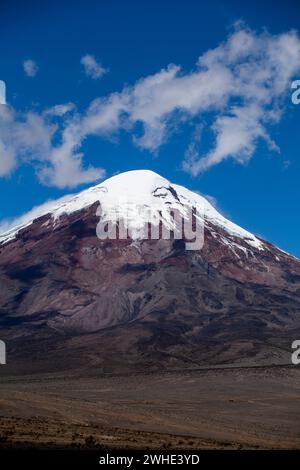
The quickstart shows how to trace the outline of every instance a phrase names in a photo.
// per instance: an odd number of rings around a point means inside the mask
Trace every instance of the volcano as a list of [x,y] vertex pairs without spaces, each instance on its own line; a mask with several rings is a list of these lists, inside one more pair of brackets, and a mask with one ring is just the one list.
[[[215,209],[205,198],[150,171],[143,170],[122,173],[82,192],[40,206],[21,218],[0,237],[0,336],[7,344],[7,363],[5,373],[16,373],[95,368],[100,371],[111,372],[228,366],[290,364],[291,343],[300,333],[300,261],[228,220]],[[149,223],[149,209],[154,209],[160,214],[163,226],[170,222],[165,215],[176,209],[184,220],[191,211],[198,212],[204,231],[204,243],[200,250],[187,250],[185,237],[141,237]],[[99,238],[95,233],[100,220],[117,225],[117,218],[126,222],[131,234],[123,239]]]

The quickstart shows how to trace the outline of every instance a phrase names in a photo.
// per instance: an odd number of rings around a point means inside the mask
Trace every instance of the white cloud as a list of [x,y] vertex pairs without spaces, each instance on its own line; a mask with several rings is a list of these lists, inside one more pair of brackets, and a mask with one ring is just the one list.
[[[121,130],[131,133],[135,145],[156,152],[183,123],[189,122],[194,128],[183,164],[184,170],[196,175],[225,160],[232,159],[242,164],[250,160],[256,149],[259,141],[264,141],[272,151],[280,151],[270,136],[270,128],[279,122],[284,112],[284,100],[290,92],[291,81],[300,69],[300,41],[298,35],[293,31],[278,35],[258,34],[239,24],[225,42],[201,55],[193,71],[185,74],[178,65],[171,65],[155,74],[142,78],[131,86],[127,86],[120,92],[94,99],[83,113],[79,113],[72,103],[55,106],[40,113],[19,113],[4,105],[0,111],[0,176],[10,174],[16,166],[25,161],[30,162],[35,166],[38,178],[45,184],[64,188],[94,181],[104,176],[104,169],[85,166],[82,144],[91,135],[107,138]],[[202,131],[210,133],[214,139],[210,148],[204,147]]]
[[73,103],[66,103],[64,104],[56,105],[44,111],[44,116],[52,116],[61,117],[68,113],[69,113],[75,109],[75,104]]
[[[0,106],[0,176],[5,176],[10,174],[18,164],[29,163],[34,165],[37,176],[42,183],[60,188],[72,188],[81,184],[93,182],[105,176],[105,171],[100,168],[89,167],[85,169],[82,154],[76,151],[79,144],[77,137],[77,128],[75,124],[67,126],[63,134],[62,143],[56,147],[52,141],[60,130],[58,125],[47,119],[49,114],[41,115],[31,112],[25,114],[17,113],[11,108],[7,106]],[[50,117],[54,116],[50,112]]]
[[[104,135],[108,132],[115,132],[122,128],[132,132],[134,142],[141,147],[155,152],[168,139],[174,128],[178,127],[182,121],[192,121],[196,116],[198,121],[205,113],[210,112],[215,118],[210,130],[215,139],[215,146],[203,155],[198,152],[194,138],[187,152],[183,167],[188,171],[195,175],[231,157],[240,163],[246,163],[252,156],[259,140],[264,140],[272,151],[279,150],[269,135],[268,127],[280,120],[284,109],[283,104],[285,95],[289,92],[291,79],[300,68],[300,39],[294,31],[276,36],[265,33],[258,34],[238,24],[234,31],[225,42],[199,57],[196,70],[190,73],[184,74],[179,66],[171,65],[155,74],[144,78],[131,87],[126,87],[123,91],[92,103],[82,121],[84,135],[96,134]],[[142,124],[142,132],[138,136],[132,131],[137,123]]]
[[184,164],[185,169],[195,175],[231,157],[240,163],[246,162],[252,157],[259,139],[265,140],[270,149],[279,152],[279,148],[269,135],[267,129],[267,124],[271,124],[280,120],[283,110],[282,101],[288,90],[290,82],[293,76],[300,68],[300,40],[294,31],[277,36],[271,36],[266,34],[259,36],[248,30],[239,30],[232,35],[226,43],[200,57],[198,65],[210,68],[218,64],[226,67],[231,72],[234,91],[230,97],[233,102],[234,98],[239,104],[231,104],[222,112],[218,114],[212,127],[215,138],[215,146],[205,155],[188,155]]
[[215,135],[215,147],[206,155],[199,159],[199,155],[196,149],[196,143],[192,142],[189,148],[193,147],[193,152],[186,155],[186,159],[184,163],[184,168],[192,174],[195,175],[206,170],[210,167],[216,165],[229,157],[233,158],[240,163],[246,163],[252,156],[255,150],[256,144],[259,138],[264,139],[272,150],[279,151],[278,147],[270,138],[261,122],[263,118],[263,110],[258,106],[253,104],[243,107],[233,107],[229,110],[227,115],[221,116],[216,119],[213,128]]
[[28,59],[23,62],[23,66],[25,74],[29,77],[35,77],[39,69],[39,68],[36,62],[31,59]]
[[83,168],[83,153],[78,152],[77,149],[79,145],[78,140],[78,135],[80,135],[80,131],[77,125],[76,124],[68,126],[63,134],[62,143],[59,147],[52,148],[49,160],[48,165],[42,168],[39,173],[39,177],[42,182],[48,185],[53,185],[59,188],[75,187],[81,184],[92,182],[102,178],[105,176],[105,170],[99,168],[95,168],[91,166],[87,168]]
[[93,55],[87,54],[82,57],[80,61],[84,68],[85,73],[88,77],[93,79],[96,80],[101,78],[108,70],[106,69],[98,62],[97,61]]

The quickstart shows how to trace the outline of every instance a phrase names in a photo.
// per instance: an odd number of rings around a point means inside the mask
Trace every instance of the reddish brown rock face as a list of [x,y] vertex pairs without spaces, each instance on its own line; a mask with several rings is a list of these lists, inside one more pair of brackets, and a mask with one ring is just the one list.
[[288,363],[290,359],[290,345],[300,332],[300,262],[269,244],[267,250],[254,249],[242,251],[248,245],[241,239],[231,237],[231,241],[241,246],[238,257],[226,242],[228,236],[220,228],[208,223],[205,230],[205,242],[202,251],[186,251],[182,240],[165,240],[133,242],[129,240],[99,240],[96,236],[96,211],[98,203],[88,208],[63,217],[55,223],[46,215],[18,233],[17,238],[0,247],[0,316],[1,338],[7,341],[8,362],[4,373],[43,370],[95,367],[103,371],[123,371],[136,369],[207,366],[217,364],[259,364]]

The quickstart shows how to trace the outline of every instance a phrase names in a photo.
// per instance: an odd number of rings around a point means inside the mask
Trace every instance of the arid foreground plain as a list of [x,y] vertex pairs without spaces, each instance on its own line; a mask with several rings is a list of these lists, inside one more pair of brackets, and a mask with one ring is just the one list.
[[251,448],[300,449],[300,368],[288,366],[275,366],[181,371],[118,376],[100,376],[96,373],[64,375],[60,374],[7,377],[2,380],[0,391],[0,426],[1,448],[60,448],[145,449],[244,449]]

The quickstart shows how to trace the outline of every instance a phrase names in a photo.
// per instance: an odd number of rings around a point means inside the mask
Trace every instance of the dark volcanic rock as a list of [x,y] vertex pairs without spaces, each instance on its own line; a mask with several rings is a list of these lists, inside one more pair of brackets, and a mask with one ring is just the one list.
[[99,202],[88,207],[62,217],[54,224],[50,215],[41,217],[19,232],[15,238],[0,246],[0,338],[7,341],[8,365],[0,371],[6,373],[93,367],[105,372],[180,367],[193,367],[230,364],[262,364],[289,363],[291,342],[300,335],[300,262],[269,244],[265,250],[247,246],[245,241],[231,235],[229,240],[242,248],[237,255],[228,242],[228,234],[219,226],[214,226],[212,222],[206,225],[204,248],[199,251],[186,251],[182,240],[99,240],[94,233],[98,220],[96,213]]

